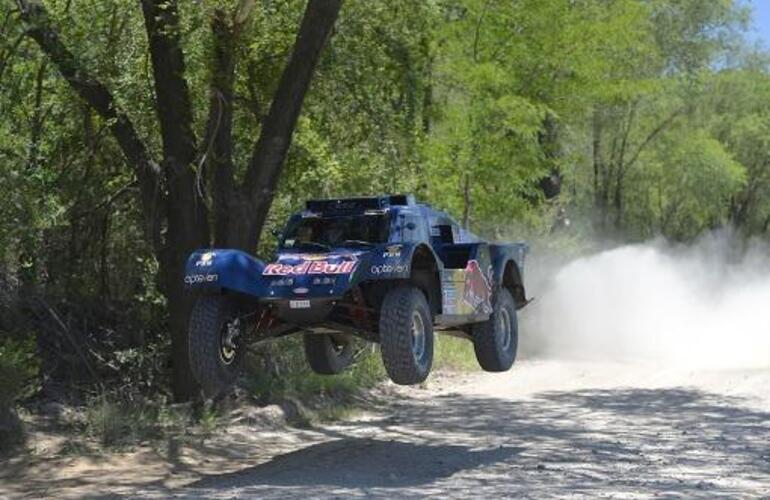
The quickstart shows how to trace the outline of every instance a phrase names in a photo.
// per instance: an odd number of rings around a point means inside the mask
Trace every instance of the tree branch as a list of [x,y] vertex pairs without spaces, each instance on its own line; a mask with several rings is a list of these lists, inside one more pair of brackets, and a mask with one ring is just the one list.
[[[115,201],[125,194],[136,188],[137,182],[133,180],[125,184],[115,191],[107,196],[106,198],[96,205],[79,212],[73,213],[70,217],[70,221],[81,219],[93,215],[106,208],[109,209]],[[67,210],[68,214],[74,212],[76,205],[72,205]]]
[[486,15],[487,11],[489,7],[489,0],[486,0],[484,4],[481,12],[478,18],[476,23],[473,44],[473,61],[478,63],[478,47],[480,38],[481,28],[484,19]]
[[626,121],[621,142],[620,150],[619,155],[619,164],[623,165],[630,135],[632,129],[634,124],[638,101],[634,100],[634,101],[630,103],[630,107],[627,121]]
[[3,51],[0,55],[0,80],[1,82],[6,68],[9,62],[15,55],[17,50],[24,38],[24,34],[18,36],[10,46],[7,51]]
[[649,144],[664,130],[680,115],[685,111],[685,108],[680,108],[676,110],[669,116],[661,122],[651,131],[638,147],[629,161],[623,169],[623,174],[632,166],[633,166],[638,159],[640,155]]

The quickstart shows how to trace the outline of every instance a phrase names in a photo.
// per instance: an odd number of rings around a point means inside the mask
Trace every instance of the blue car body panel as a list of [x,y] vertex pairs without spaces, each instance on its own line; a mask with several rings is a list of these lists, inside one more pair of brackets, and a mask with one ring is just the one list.
[[[282,244],[274,261],[264,262],[244,252],[230,249],[201,249],[191,254],[186,265],[185,283],[190,290],[213,293],[228,290],[251,296],[262,302],[284,302],[301,299],[314,300],[342,298],[358,285],[387,280],[407,280],[412,276],[412,262],[418,249],[424,257],[427,251],[435,262],[440,284],[438,312],[451,317],[484,317],[491,313],[494,293],[503,282],[506,268],[513,266],[520,282],[523,278],[523,262],[529,247],[523,243],[488,243],[462,228],[446,213],[423,204],[415,203],[411,196],[385,196],[380,197],[309,201],[305,211],[292,215],[286,228],[306,218],[315,219],[334,216],[376,214],[387,224],[387,242],[375,244],[350,244],[317,251],[293,248],[294,242],[282,238]],[[521,308],[526,302],[522,287],[517,303]]]
[[[213,292],[226,289],[268,300],[297,298],[298,295],[309,298],[337,298],[343,296],[352,286],[367,280],[409,279],[411,258],[417,244],[383,244],[364,249],[339,248],[322,253],[280,252],[274,262],[265,263],[242,251],[223,249],[202,249],[193,253],[187,260],[185,282],[188,288]],[[299,294],[294,290],[308,290]]]
[[262,296],[265,292],[264,282],[262,278],[264,263],[245,252],[228,249],[203,249],[195,252],[189,257],[186,265],[185,282],[188,288],[213,291],[227,289],[254,296]]

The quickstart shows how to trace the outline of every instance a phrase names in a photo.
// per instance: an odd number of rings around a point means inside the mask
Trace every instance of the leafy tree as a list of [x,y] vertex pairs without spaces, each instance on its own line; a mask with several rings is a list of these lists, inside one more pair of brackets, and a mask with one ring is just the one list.
[[[58,331],[45,333],[49,301],[80,344],[116,355],[91,359],[102,374],[113,366],[155,366],[170,328],[178,396],[190,396],[189,377],[184,376],[187,299],[181,292],[182,264],[192,248],[213,245],[239,248],[265,255],[274,244],[261,229],[278,225],[307,198],[407,191],[448,210],[473,229],[494,236],[508,236],[514,223],[539,232],[554,227],[554,214],[591,222],[598,234],[633,240],[658,235],[684,241],[711,227],[731,222],[746,235],[767,235],[770,224],[770,172],[767,159],[770,91],[767,54],[742,40],[750,11],[738,0],[532,0],[350,1],[296,0],[143,0],[139,2],[0,0],[0,180],[7,196],[0,198],[0,287],[8,283],[8,313],[0,316],[0,330],[23,342],[36,332],[46,381],[79,371],[57,368],[69,344]],[[33,319],[33,327],[18,326],[21,317]],[[588,231],[588,223],[577,223],[572,231]],[[151,364],[119,360],[152,359]]]
[[746,184],[746,171],[743,165],[737,162],[719,141],[710,136],[705,130],[690,131],[675,129],[660,139],[660,143],[645,160],[646,169],[633,171],[628,182],[636,188],[628,194],[627,218],[647,237],[662,234],[675,240],[685,241],[692,240],[706,228],[720,227],[728,222],[729,200]]
[[[150,147],[142,138],[132,121],[98,77],[87,69],[61,39],[45,6],[36,0],[18,0],[19,12],[33,38],[77,94],[105,121],[137,179],[140,189],[146,238],[151,241],[160,264],[163,291],[168,300],[174,366],[174,391],[178,399],[189,399],[196,392],[189,375],[186,334],[191,299],[183,290],[184,263],[191,251],[211,244],[208,210],[203,193],[212,189],[216,244],[246,249],[255,247],[268,212],[304,97],[323,46],[338,15],[341,1],[309,1],[291,55],[280,79],[241,183],[236,183],[232,157],[232,99],[236,57],[233,44],[255,3],[243,0],[232,11],[214,10],[212,22],[214,47],[211,64],[211,103],[203,140],[197,139],[183,45],[179,8],[175,0],[143,0],[141,4],[151,63],[162,156],[159,163]],[[205,168],[212,169],[211,186],[206,182]]]

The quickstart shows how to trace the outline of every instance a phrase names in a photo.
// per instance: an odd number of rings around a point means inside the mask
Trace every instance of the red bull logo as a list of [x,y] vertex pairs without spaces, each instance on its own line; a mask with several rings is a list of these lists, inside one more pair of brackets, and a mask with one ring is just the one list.
[[270,263],[264,269],[262,274],[266,276],[314,275],[323,274],[328,275],[351,274],[356,268],[358,264],[358,260],[349,260],[333,263],[326,260],[307,260],[297,264],[290,264],[282,262]]
[[487,313],[491,313],[491,287],[489,281],[476,260],[469,260],[465,270],[465,278],[463,299],[476,311]]

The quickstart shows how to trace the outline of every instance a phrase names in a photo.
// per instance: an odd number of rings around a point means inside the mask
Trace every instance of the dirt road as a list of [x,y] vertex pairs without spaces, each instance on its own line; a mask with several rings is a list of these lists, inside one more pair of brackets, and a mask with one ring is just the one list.
[[391,402],[377,413],[346,423],[324,428],[299,448],[233,474],[206,477],[182,492],[183,496],[334,497],[368,496],[403,497],[434,495],[459,498],[515,496],[542,498],[551,496],[644,497],[660,494],[693,496],[770,497],[770,372],[689,373],[647,365],[561,363],[552,361],[523,363],[509,374],[468,376],[461,380],[435,381],[433,390],[405,392],[411,396]]
[[108,460],[49,462],[33,476],[16,476],[20,488],[8,490],[12,478],[3,477],[3,489],[10,494],[155,497],[264,498],[405,497],[440,496],[444,498],[555,497],[646,497],[657,496],[770,498],[770,370],[697,372],[641,364],[549,361],[519,362],[511,373],[434,376],[427,388],[394,388],[379,397],[370,412],[345,422],[306,429],[284,429],[245,416],[220,435],[201,444],[197,450],[157,453],[141,452]]

